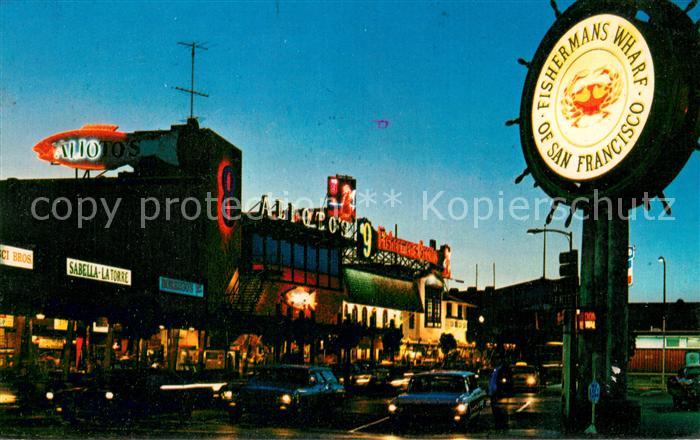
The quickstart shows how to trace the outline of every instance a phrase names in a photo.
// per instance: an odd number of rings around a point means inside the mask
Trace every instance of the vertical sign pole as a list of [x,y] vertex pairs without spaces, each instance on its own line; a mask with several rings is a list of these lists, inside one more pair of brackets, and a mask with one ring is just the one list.
[[[597,434],[597,430],[595,426],[595,415],[596,403],[595,399],[591,399],[591,423],[589,427],[585,431],[586,434]],[[592,356],[592,375],[593,379],[591,385],[596,382],[598,357],[598,353],[594,352]]]

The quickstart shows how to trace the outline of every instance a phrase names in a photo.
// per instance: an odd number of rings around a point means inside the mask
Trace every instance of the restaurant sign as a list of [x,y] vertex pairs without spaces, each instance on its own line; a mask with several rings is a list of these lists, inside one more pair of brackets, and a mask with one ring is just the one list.
[[126,269],[73,259],[68,257],[66,260],[66,274],[69,276],[90,279],[97,281],[131,286],[131,271]]
[[196,297],[200,298],[204,298],[204,286],[201,284],[160,276],[159,279],[159,288],[161,291]]
[[[306,228],[315,229],[321,231],[327,231],[332,234],[337,234],[347,237],[351,235],[353,230],[354,221],[342,220],[338,217],[327,215],[324,210],[305,208],[297,209],[291,204],[283,207],[281,201],[277,200],[273,205],[270,205],[267,195],[263,195],[259,204],[259,210],[257,214],[257,219],[265,218],[303,224]],[[251,218],[255,218],[255,215],[247,214]]]
[[33,269],[33,251],[31,250],[5,245],[0,244],[0,265],[4,265],[31,270]]
[[521,143],[527,164],[525,174],[531,173],[539,186],[551,196],[570,204],[579,198],[590,199],[597,193],[599,197],[625,198],[632,207],[640,204],[645,193],[656,197],[675,178],[697,146],[699,101],[697,72],[700,67],[696,27],[684,11],[670,1],[618,0],[579,0],[559,16],[540,44],[532,61],[527,63],[528,71],[523,90],[519,118]]
[[358,255],[362,258],[369,258],[378,251],[383,251],[397,254],[410,259],[426,261],[436,266],[440,263],[440,256],[438,252],[435,248],[429,246],[425,246],[422,241],[417,242],[412,242],[395,237],[391,232],[387,232],[384,227],[379,226],[376,231],[368,220],[363,219],[358,222],[358,232],[357,236],[358,248]]

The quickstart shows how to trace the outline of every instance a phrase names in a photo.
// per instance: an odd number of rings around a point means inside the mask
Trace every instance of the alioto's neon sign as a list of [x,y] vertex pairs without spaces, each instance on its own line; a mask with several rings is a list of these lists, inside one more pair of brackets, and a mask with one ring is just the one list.
[[79,129],[60,133],[47,137],[32,148],[37,154],[39,159],[77,169],[90,170],[105,170],[114,169],[127,164],[135,162],[141,156],[141,150],[138,140],[128,139],[127,133],[117,131],[118,125],[100,125],[92,124],[86,125]]

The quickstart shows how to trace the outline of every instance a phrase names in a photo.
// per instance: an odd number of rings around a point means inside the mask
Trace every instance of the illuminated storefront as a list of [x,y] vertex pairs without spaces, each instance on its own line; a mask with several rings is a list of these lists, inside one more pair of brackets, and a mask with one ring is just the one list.
[[243,218],[243,261],[237,281],[229,286],[228,294],[237,323],[232,332],[241,334],[230,348],[237,354],[235,364],[244,367],[263,362],[336,362],[338,353],[333,344],[342,304],[345,298],[341,268],[343,251],[353,245],[351,223],[342,221],[335,217],[327,218],[317,210],[299,210],[289,206],[281,207],[279,203],[269,204],[264,196],[256,210]]
[[[241,151],[209,129],[200,129],[195,119],[184,125],[173,126],[169,130],[121,133],[113,126],[89,126],[47,137],[34,148],[40,159],[76,169],[76,179],[4,180],[0,184],[0,283],[3,290],[0,301],[0,369],[23,365],[38,365],[47,370],[90,370],[118,363],[185,369],[220,364],[227,343],[216,323],[224,313],[225,290],[238,266],[240,255],[240,224],[227,197],[241,198]],[[134,168],[115,177],[89,178],[88,172],[104,171],[126,164]],[[78,178],[78,170],[85,173],[84,178]]]

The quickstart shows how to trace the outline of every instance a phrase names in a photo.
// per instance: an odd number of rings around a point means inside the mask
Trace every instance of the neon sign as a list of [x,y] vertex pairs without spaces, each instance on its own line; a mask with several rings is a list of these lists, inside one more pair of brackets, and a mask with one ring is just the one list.
[[46,138],[34,146],[33,150],[37,153],[39,159],[77,169],[90,170],[105,170],[114,169],[127,164],[135,162],[141,155],[141,149],[138,141],[134,139],[128,139],[127,133],[116,131],[119,126],[111,125],[88,124],[79,129],[55,134]]
[[235,225],[235,221],[238,217],[238,202],[236,199],[236,190],[237,186],[236,177],[233,164],[228,158],[224,158],[219,164],[217,172],[217,219],[220,232],[225,239],[228,239]]
[[311,292],[301,287],[296,288],[291,290],[286,293],[285,297],[287,305],[288,305],[298,310],[315,310],[316,306],[316,292]]

